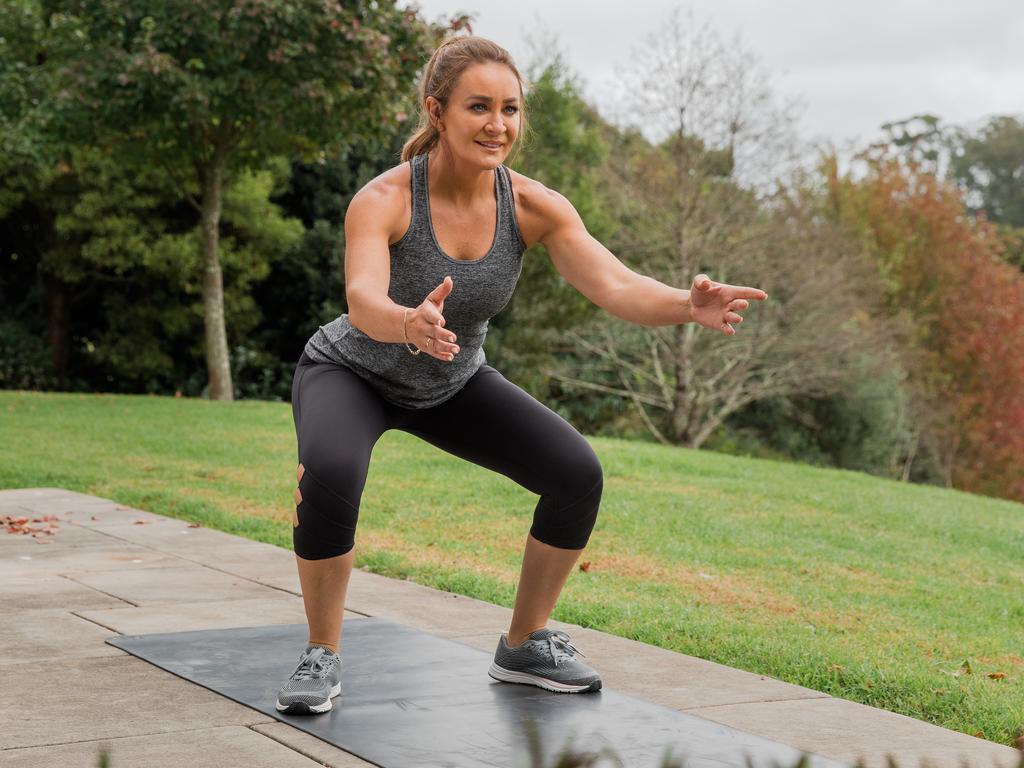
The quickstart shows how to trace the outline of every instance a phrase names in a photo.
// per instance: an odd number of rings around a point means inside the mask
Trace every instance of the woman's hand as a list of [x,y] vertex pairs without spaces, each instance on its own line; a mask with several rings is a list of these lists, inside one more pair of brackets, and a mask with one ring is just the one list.
[[451,361],[459,350],[456,334],[444,329],[445,320],[442,314],[444,300],[451,292],[454,285],[449,275],[442,283],[431,292],[421,304],[408,314],[406,331],[409,339],[417,348],[440,360]]
[[694,321],[705,327],[722,332],[731,336],[737,332],[732,323],[740,323],[743,319],[739,312],[749,306],[747,299],[763,300],[768,297],[764,291],[755,288],[736,286],[714,282],[704,274],[699,274],[694,279],[690,293],[691,315]]

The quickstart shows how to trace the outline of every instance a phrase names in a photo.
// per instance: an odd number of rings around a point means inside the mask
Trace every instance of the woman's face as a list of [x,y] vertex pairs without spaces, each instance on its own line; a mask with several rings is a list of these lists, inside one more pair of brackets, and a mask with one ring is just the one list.
[[508,66],[494,62],[470,65],[462,74],[452,92],[446,109],[441,113],[439,102],[432,97],[427,97],[427,106],[441,133],[441,139],[455,158],[463,162],[489,169],[495,168],[505,160],[518,134],[520,123],[519,81]]

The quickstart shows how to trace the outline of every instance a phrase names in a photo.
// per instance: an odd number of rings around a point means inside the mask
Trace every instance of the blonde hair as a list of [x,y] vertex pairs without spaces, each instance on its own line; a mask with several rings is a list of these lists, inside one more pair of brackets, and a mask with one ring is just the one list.
[[426,98],[431,95],[440,102],[442,111],[446,109],[449,98],[464,71],[472,64],[494,62],[506,65],[518,79],[520,90],[520,128],[518,137],[507,160],[511,160],[517,155],[528,128],[528,123],[524,99],[524,80],[508,51],[496,43],[478,36],[464,35],[449,38],[440,44],[428,61],[418,89],[419,124],[402,148],[401,161],[406,161],[417,155],[428,152],[438,144],[441,135],[432,123],[426,105]]

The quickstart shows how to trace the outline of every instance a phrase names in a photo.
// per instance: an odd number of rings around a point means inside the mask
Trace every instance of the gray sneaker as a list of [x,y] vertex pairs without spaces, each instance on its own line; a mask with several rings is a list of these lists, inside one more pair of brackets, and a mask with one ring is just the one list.
[[577,660],[574,655],[580,652],[569,643],[569,637],[565,632],[545,628],[534,632],[519,646],[509,647],[506,633],[501,634],[493,662],[488,672],[489,676],[499,681],[534,685],[554,692],[565,693],[596,692],[602,687],[599,675],[590,667]]
[[332,709],[331,698],[339,695],[341,688],[341,661],[340,656],[321,646],[309,645],[301,655],[299,664],[279,692],[275,709],[286,714],[303,715],[322,713]]

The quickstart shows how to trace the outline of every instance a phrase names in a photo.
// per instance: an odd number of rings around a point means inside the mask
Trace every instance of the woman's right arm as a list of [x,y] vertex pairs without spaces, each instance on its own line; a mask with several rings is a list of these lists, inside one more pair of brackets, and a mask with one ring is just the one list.
[[417,306],[409,309],[406,326],[406,307],[397,304],[388,295],[390,283],[390,235],[409,221],[405,198],[395,185],[376,180],[361,189],[350,202],[345,219],[346,244],[345,251],[346,294],[350,324],[376,341],[390,343],[405,343],[407,339],[424,353],[442,360],[449,360],[458,352],[457,335],[443,327],[444,319],[439,307],[450,289],[439,286]]
[[403,318],[405,308],[389,299],[390,269],[389,235],[404,206],[403,200],[386,184],[377,181],[363,187],[351,200],[345,218],[345,273],[349,320],[352,325],[375,340],[383,342],[399,343],[404,341]]

